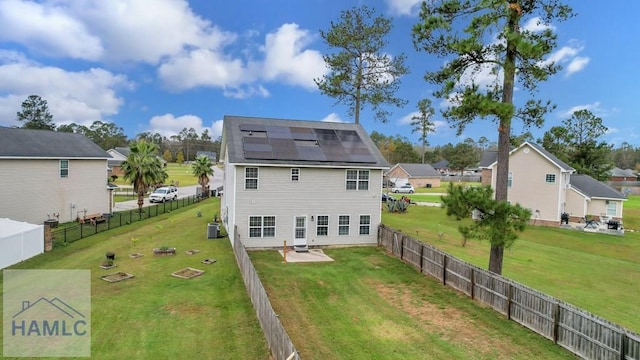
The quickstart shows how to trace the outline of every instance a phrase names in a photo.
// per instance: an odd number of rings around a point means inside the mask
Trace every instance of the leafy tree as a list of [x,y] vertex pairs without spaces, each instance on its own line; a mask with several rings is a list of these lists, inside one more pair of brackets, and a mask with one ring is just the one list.
[[22,110],[17,113],[17,120],[24,123],[22,127],[28,129],[32,129],[55,130],[56,127],[53,121],[53,116],[49,111],[47,101],[39,96],[37,95],[29,95],[26,100],[22,102]]
[[476,148],[475,142],[469,138],[465,140],[465,141],[445,150],[445,156],[448,161],[448,167],[453,170],[459,170],[462,176],[465,169],[478,165],[479,157]]
[[603,124],[601,118],[595,116],[588,110],[583,109],[573,113],[571,118],[563,120],[563,126],[553,127],[543,135],[542,143],[543,147],[573,167],[579,173],[588,175],[600,181],[606,181],[609,177],[609,173],[613,166],[610,157],[612,146],[603,141],[598,140],[609,130]]
[[517,136],[513,135],[512,134],[510,141],[512,147],[518,147],[524,143],[525,142],[533,142],[534,138],[531,132],[527,131]]
[[[525,126],[542,126],[544,115],[555,107],[548,101],[544,102],[533,97],[538,84],[559,70],[559,65],[544,58],[556,47],[556,39],[551,22],[565,20],[573,15],[571,8],[557,0],[436,0],[422,2],[420,13],[420,22],[413,26],[413,38],[416,48],[446,59],[442,67],[425,75],[427,81],[441,87],[433,93],[437,97],[447,99],[451,105],[442,115],[460,132],[478,117],[491,119],[498,124],[498,162],[495,195],[496,200],[506,202],[510,143],[510,130],[514,117],[522,120]],[[504,249],[503,242],[498,239],[492,242],[488,269],[501,275]],[[514,106],[513,97],[516,80],[521,88],[533,96],[520,107]],[[530,20],[537,21],[541,31],[533,31],[525,28],[521,25]],[[487,83],[476,81],[480,72],[494,77],[494,81]],[[496,40],[487,43],[488,39]]]
[[127,145],[127,138],[122,127],[120,127],[113,123],[98,121],[94,121],[88,129],[83,127],[85,130],[82,132],[95,143],[105,150],[112,149],[116,147],[125,146]]
[[366,103],[370,104],[375,112],[375,119],[385,123],[390,112],[380,107],[384,104],[394,105],[400,107],[408,102],[395,96],[400,83],[400,77],[408,73],[408,68],[404,65],[405,59],[404,54],[393,57],[384,51],[387,45],[385,38],[393,27],[391,19],[380,16],[374,18],[374,10],[364,6],[340,12],[340,21],[336,23],[332,22],[329,31],[320,31],[320,35],[329,47],[338,49],[338,53],[325,55],[323,59],[330,69],[330,73],[319,79],[314,79],[320,91],[324,94],[336,98],[336,102],[348,105],[349,115],[354,117],[355,123],[359,123],[360,113]]
[[512,205],[504,201],[499,201],[493,198],[493,191],[490,186],[472,187],[455,186],[453,183],[449,183],[448,196],[441,197],[443,206],[448,216],[455,216],[456,220],[468,219],[475,210],[478,218],[469,225],[462,225],[458,227],[465,240],[469,239],[489,240],[493,246],[498,245],[503,248],[509,248],[517,238],[517,233],[523,231],[531,216],[531,211],[517,204]]
[[165,150],[162,157],[167,162],[171,162],[173,161],[173,157],[170,151],[168,150],[169,149]]
[[393,164],[401,162],[410,162],[414,163],[419,161],[420,157],[418,153],[414,149],[412,144],[404,137],[397,135],[394,137],[390,136],[386,136],[375,131],[370,134],[372,140],[389,163]]
[[138,195],[138,201],[139,211],[142,212],[142,207],[144,203],[144,197],[150,185],[154,185],[164,182],[168,177],[163,165],[157,155],[157,145],[143,141],[139,141],[130,146],[131,151],[126,160],[122,163],[121,167],[123,171],[123,177],[126,181],[130,181],[134,189]]
[[637,147],[635,148],[627,142],[623,142],[619,147],[614,149],[611,157],[614,163],[618,168],[625,169],[635,169],[637,165],[640,165],[640,148]]
[[201,155],[201,156],[196,157],[192,165],[192,172],[194,176],[198,177],[198,182],[201,186],[206,195],[209,193],[209,189],[208,185],[210,180],[209,176],[213,176],[214,172],[212,168],[213,164],[211,160],[208,156]]
[[433,108],[429,99],[421,99],[418,103],[419,114],[412,117],[411,125],[414,127],[412,132],[419,132],[420,136],[419,139],[421,142],[422,150],[421,148],[422,161],[423,165],[425,163],[425,159],[426,147],[428,145],[427,138],[428,133],[431,133],[435,131],[435,124],[431,121],[431,117],[433,116],[435,112]]
[[184,155],[182,151],[180,151],[176,156],[176,163],[180,164],[184,163]]

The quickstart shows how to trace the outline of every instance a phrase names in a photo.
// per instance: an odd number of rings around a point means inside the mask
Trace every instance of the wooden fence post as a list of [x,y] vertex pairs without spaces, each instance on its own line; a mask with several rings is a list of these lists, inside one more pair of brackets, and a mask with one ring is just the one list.
[[443,264],[442,275],[442,279],[443,285],[446,285],[446,276],[447,260],[447,256],[445,255],[443,255]]
[[512,301],[512,285],[509,281],[508,285],[507,294],[507,319],[511,320],[511,315],[510,313]]
[[402,260],[404,259],[403,255],[404,245],[404,241],[405,237],[403,234],[400,239],[400,259]]
[[475,272],[473,267],[471,267],[470,279],[471,287],[471,292],[470,290],[471,295],[471,299],[475,299],[475,291],[474,293],[475,283],[474,274]]
[[620,358],[621,360],[625,360],[626,358],[626,349],[628,341],[628,338],[624,331],[621,333],[620,350]]
[[553,342],[557,344],[559,336],[560,306],[559,302],[556,302],[554,306],[553,317]]
[[420,248],[420,273],[423,274],[424,256],[424,250],[425,244],[422,244]]

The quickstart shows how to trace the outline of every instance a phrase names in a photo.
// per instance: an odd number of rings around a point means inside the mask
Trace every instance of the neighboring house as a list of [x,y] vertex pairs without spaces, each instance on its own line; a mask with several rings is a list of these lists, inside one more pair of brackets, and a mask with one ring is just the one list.
[[481,185],[491,185],[491,165],[497,161],[497,151],[487,150],[482,153],[480,161],[478,167],[481,173]]
[[[122,163],[126,160],[129,155],[131,151],[129,147],[117,147],[106,151],[112,157],[108,161],[109,172],[109,176],[116,176],[120,177],[124,176],[124,172],[121,167]],[[162,164],[166,166],[166,160],[159,156],[156,156],[161,160]]]
[[[561,213],[568,212],[571,221],[580,221],[587,216],[596,218],[603,216],[618,220],[622,220],[624,195],[618,191],[586,175],[574,174],[576,170],[537,144],[526,142],[510,152],[509,163],[508,192],[508,200],[512,203],[518,203],[532,211],[532,220],[535,224],[552,225],[560,225]],[[497,164],[497,160],[483,168],[483,185],[487,176],[491,179],[489,184],[495,189]]]
[[381,221],[381,197],[383,173],[390,166],[360,124],[224,116],[220,160],[224,165],[224,194],[221,199],[221,216],[231,242],[240,241],[247,247],[282,247],[286,240],[287,246],[318,246],[363,244],[372,245],[377,243],[377,229]]
[[196,153],[196,157],[203,156],[207,156],[214,164],[217,163],[217,156],[216,152],[204,151],[197,151]]
[[448,160],[444,159],[430,165],[436,170],[442,174],[448,174],[449,170],[449,166],[448,168],[449,163]]
[[617,167],[614,167],[610,172],[609,182],[610,181],[616,182],[627,181],[637,181],[638,177],[631,169],[621,169]]
[[440,187],[440,182],[441,174],[429,164],[413,163],[399,163],[395,165],[388,171],[384,175],[385,179],[395,183],[398,186],[403,185],[406,183],[410,183],[414,188],[425,187]]
[[46,220],[55,218],[62,222],[73,221],[85,213],[109,213],[110,192],[107,188],[107,153],[85,136],[73,133],[0,127],[0,185],[5,191],[0,208],[0,217],[37,224],[41,224]]

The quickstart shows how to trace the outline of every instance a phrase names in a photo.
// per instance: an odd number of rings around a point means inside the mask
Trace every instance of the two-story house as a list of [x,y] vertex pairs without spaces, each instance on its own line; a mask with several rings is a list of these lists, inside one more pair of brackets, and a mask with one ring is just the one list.
[[377,227],[381,221],[381,196],[383,172],[390,167],[360,124],[228,116],[224,116],[220,160],[224,165],[224,194],[221,199],[221,218],[228,231],[231,242],[240,241],[249,248],[282,247],[286,240],[287,246],[307,247],[338,245],[377,244]]
[[110,192],[107,187],[107,160],[109,156],[104,150],[83,135],[72,133],[50,131],[0,127],[0,187],[5,190],[0,205],[0,217],[37,224],[41,224],[48,219],[56,219],[61,222],[72,221],[86,213],[110,213]]
[[[526,142],[510,152],[509,159],[508,190],[508,200],[513,203],[519,203],[532,211],[532,222],[536,224],[549,225],[556,225],[560,224],[562,214],[567,213],[572,221],[580,222],[586,217],[594,218],[605,217],[618,220],[622,220],[624,195],[611,187],[594,179],[587,175],[575,174],[575,169],[556,157],[538,144]],[[483,185],[490,185],[495,189],[496,181],[497,156],[490,164],[480,162],[483,169]]]

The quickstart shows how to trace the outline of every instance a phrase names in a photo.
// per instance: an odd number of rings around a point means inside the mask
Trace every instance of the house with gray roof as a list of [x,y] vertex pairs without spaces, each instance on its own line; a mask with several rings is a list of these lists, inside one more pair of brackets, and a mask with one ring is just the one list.
[[[509,155],[508,200],[513,203],[518,203],[532,211],[532,223],[546,225],[559,225],[562,214],[567,212],[572,222],[581,222],[585,217],[594,218],[605,217],[611,219],[622,220],[623,212],[623,203],[626,199],[623,194],[607,185],[594,179],[587,175],[575,174],[575,169],[561,160],[538,144],[526,142],[512,150]],[[496,179],[496,170],[498,165],[497,158],[493,163],[485,166],[486,174],[490,176],[490,185],[495,189]],[[485,179],[483,175],[483,184]]]
[[414,186],[414,188],[423,187],[440,187],[441,176],[440,172],[435,169],[432,165],[419,163],[399,163],[395,165],[388,171],[384,175],[385,179],[396,184],[398,186],[408,183]]
[[361,124],[233,116],[224,116],[220,160],[224,165],[224,193],[221,199],[221,220],[228,230],[230,242],[240,241],[247,247],[260,248],[281,247],[286,243],[299,249],[332,245],[376,244],[377,229],[381,221],[381,197],[383,173],[390,167]]
[[616,167],[614,167],[610,172],[609,182],[610,181],[616,182],[631,181],[636,181],[638,180],[638,176],[633,170],[629,169],[623,169]]
[[210,159],[213,164],[217,163],[217,156],[216,152],[208,151],[197,151],[196,153],[196,157],[202,156],[206,156]]
[[0,186],[6,190],[2,202],[8,206],[0,206],[0,217],[37,224],[41,224],[48,219],[56,219],[62,222],[72,221],[86,213],[109,213],[111,196],[107,186],[107,164],[108,154],[84,135],[72,133],[16,128],[0,127]]

